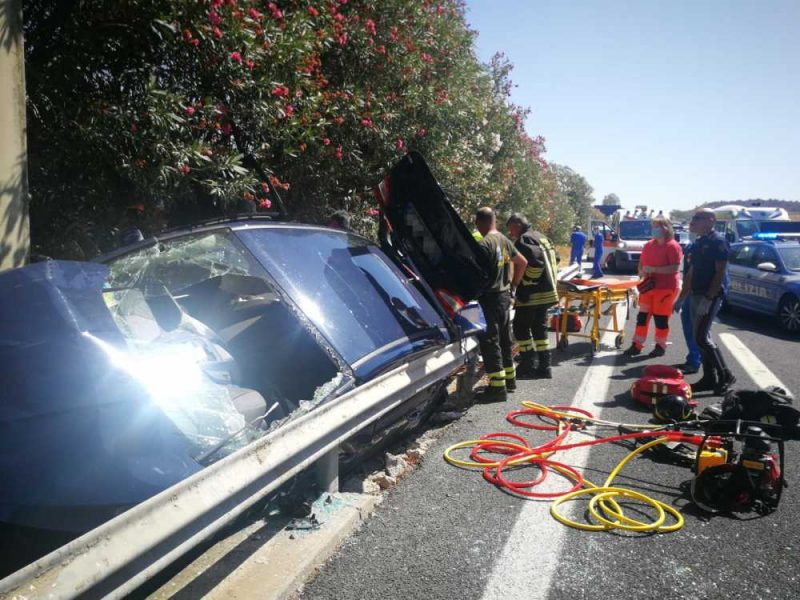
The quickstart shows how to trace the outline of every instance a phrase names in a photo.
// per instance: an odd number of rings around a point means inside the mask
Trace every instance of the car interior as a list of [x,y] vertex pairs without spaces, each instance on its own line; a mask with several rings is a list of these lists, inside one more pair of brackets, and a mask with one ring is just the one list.
[[235,272],[224,266],[203,264],[199,261],[158,261],[139,261],[140,272],[126,283],[140,290],[160,330],[170,332],[180,328],[188,330],[210,342],[222,351],[208,357],[202,369],[212,379],[227,386],[233,404],[249,423],[269,412],[267,423],[283,418],[295,410],[301,402],[314,400],[318,390],[336,378],[339,371],[336,364],[301,321],[302,317],[290,309],[265,278]]

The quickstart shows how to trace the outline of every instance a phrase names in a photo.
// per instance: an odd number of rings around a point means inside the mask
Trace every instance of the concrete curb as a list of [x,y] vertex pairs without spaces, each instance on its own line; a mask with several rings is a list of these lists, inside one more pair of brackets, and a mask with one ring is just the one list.
[[383,495],[339,493],[325,494],[314,503],[312,510],[320,524],[317,529],[301,529],[311,523],[301,518],[299,530],[286,528],[286,518],[272,525],[263,520],[259,520],[223,539],[190,564],[148,598],[159,600],[170,598],[189,598],[285,600],[291,597],[341,545],[347,537],[357,530],[383,500]]

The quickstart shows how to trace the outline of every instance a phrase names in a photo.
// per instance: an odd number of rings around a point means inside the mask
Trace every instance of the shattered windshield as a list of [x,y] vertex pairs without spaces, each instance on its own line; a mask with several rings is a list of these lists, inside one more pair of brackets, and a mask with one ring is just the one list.
[[[163,239],[158,244],[110,260],[111,273],[106,286],[107,301],[139,362],[147,365],[136,370],[139,377],[147,377],[147,385],[163,380],[155,400],[181,431],[196,442],[200,452],[193,454],[197,460],[217,459],[265,431],[269,423],[282,422],[334,394],[349,381],[314,336],[319,334],[298,319],[298,310],[286,303],[263,266],[229,229]],[[139,352],[158,358],[152,361],[138,357]],[[224,449],[217,446],[228,437],[232,440]]]
[[235,408],[229,374],[215,368],[230,361],[230,356],[184,316],[176,315],[173,329],[166,330],[156,317],[142,290],[134,288],[104,292],[103,298],[125,341],[124,349],[96,338],[92,340],[108,357],[110,364],[132,381],[165,415],[190,443],[190,453],[196,457],[236,434],[238,442],[233,445],[238,448],[248,442],[248,436],[242,434],[246,427],[245,417]]
[[[104,299],[126,341],[127,351],[121,353],[105,347],[113,362],[141,384],[144,390],[194,447],[193,456],[200,457],[230,439],[226,451],[231,451],[246,444],[258,430],[260,422],[248,424],[248,419],[235,404],[245,396],[249,404],[266,403],[257,391],[238,387],[239,367],[223,341],[205,321],[193,317],[184,308],[192,306],[189,291],[216,286],[216,290],[238,286],[236,300],[257,298],[264,303],[277,301],[274,292],[265,282],[263,268],[225,231],[202,234],[168,241],[114,260],[110,264],[110,273],[105,286]],[[201,314],[219,312],[222,307],[206,300],[196,307]],[[249,417],[259,414],[266,418],[263,410],[256,410]],[[218,458],[227,452],[218,452]]]

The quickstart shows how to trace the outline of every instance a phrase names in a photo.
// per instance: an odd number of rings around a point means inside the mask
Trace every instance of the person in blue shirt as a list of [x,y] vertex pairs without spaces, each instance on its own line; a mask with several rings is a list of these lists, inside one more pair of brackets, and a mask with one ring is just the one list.
[[728,243],[714,228],[716,219],[713,211],[706,209],[698,209],[691,220],[690,230],[698,235],[689,254],[689,266],[681,293],[673,308],[675,312],[680,309],[683,302],[688,298],[694,338],[700,350],[703,373],[701,379],[692,385],[692,392],[712,391],[717,395],[723,395],[736,380],[726,363],[720,349],[714,342],[711,336],[711,328],[715,317],[719,310],[727,290],[727,280],[726,276],[729,253]]
[[594,247],[593,270],[592,278],[600,278],[604,276],[601,265],[602,261],[604,247],[603,246],[605,238],[602,232],[599,228],[595,228],[593,243]]
[[583,252],[587,237],[585,233],[583,233],[580,226],[575,226],[571,238],[571,247],[570,264],[578,263],[580,265],[582,260]]

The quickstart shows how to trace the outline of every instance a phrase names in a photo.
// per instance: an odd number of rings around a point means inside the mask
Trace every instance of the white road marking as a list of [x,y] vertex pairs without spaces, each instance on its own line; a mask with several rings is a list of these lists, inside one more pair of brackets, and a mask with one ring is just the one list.
[[[548,597],[552,579],[559,561],[566,528],[549,515],[551,501],[531,500],[525,503],[504,548],[493,569],[483,595],[483,600],[540,600]],[[590,410],[598,417],[600,412],[595,404],[605,401],[614,367],[613,361],[611,364],[594,364],[589,367],[573,400],[572,406]],[[568,451],[566,458],[567,463],[581,470],[587,465],[590,447],[583,447]],[[564,488],[567,482],[556,476],[550,476],[541,487],[541,492]],[[601,348],[613,347],[616,333],[607,331],[601,339]],[[614,356],[618,353],[612,350],[601,351],[596,354],[595,361]],[[552,481],[552,490],[547,487]],[[573,507],[581,507],[576,502]]]
[[751,350],[747,348],[741,340],[731,333],[719,333],[720,340],[734,358],[742,367],[746,371],[757,387],[763,388],[769,386],[778,386],[790,392],[789,388],[778,379]]

